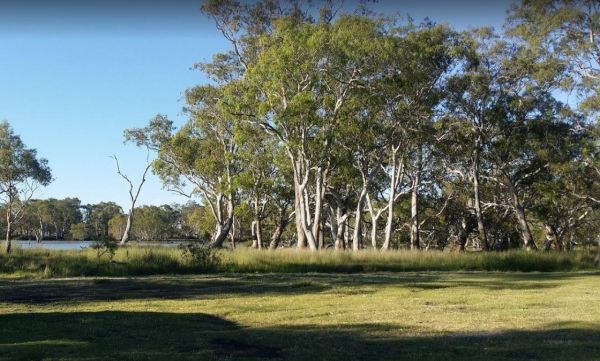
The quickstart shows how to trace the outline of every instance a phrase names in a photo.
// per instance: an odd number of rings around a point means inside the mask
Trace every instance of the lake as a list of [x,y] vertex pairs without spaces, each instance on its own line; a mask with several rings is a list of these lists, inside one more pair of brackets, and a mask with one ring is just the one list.
[[[41,243],[37,243],[36,241],[20,240],[13,240],[13,246],[25,249],[31,249],[35,248],[53,250],[78,250],[92,247],[97,242],[93,241],[45,241]],[[142,246],[174,247],[176,247],[185,242],[179,241],[166,241],[164,242],[130,242],[129,245]]]

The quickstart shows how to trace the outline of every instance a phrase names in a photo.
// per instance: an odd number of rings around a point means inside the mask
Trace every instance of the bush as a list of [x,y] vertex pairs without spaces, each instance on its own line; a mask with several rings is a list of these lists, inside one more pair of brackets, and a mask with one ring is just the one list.
[[97,258],[100,258],[105,255],[107,256],[110,262],[112,262],[118,247],[117,243],[112,241],[106,238],[104,239],[100,239],[96,241],[91,247],[97,251]]
[[178,247],[181,251],[183,259],[190,264],[197,266],[204,270],[213,271],[218,269],[222,261],[218,250],[205,244],[191,243],[186,244],[180,244]]

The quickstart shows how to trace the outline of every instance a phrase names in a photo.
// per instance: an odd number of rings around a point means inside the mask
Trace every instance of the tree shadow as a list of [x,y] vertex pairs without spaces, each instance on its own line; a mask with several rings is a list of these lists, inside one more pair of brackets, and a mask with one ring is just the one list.
[[87,278],[34,281],[26,280],[0,280],[0,302],[5,303],[33,305],[66,302],[107,301],[150,299],[222,299],[258,295],[294,295],[327,292],[335,292],[341,295],[366,294],[377,292],[379,286],[405,288],[414,292],[442,290],[452,288],[474,288],[486,290],[523,290],[546,289],[560,286],[563,281],[591,275],[574,273],[455,273],[430,272],[418,273],[395,274],[391,273],[365,274],[261,274],[254,275],[237,274],[214,276],[191,276],[112,278]]
[[512,330],[496,332],[477,332],[466,334],[437,334],[425,331],[425,335],[417,337],[414,329],[388,324],[355,324],[330,327],[281,327],[253,328],[245,327],[219,317],[197,313],[109,312],[68,313],[53,312],[0,315],[0,360],[28,360],[51,359],[86,360],[94,359],[143,360],[345,360],[512,360],[597,360],[600,355],[600,325],[586,324],[550,324],[543,330]]
[[239,275],[234,276],[206,277],[150,277],[102,279],[75,279],[32,281],[0,281],[0,302],[23,304],[43,304],[60,302],[111,301],[130,299],[202,299],[240,297],[245,295],[268,294],[276,295],[281,294],[296,294],[315,293],[325,290],[328,286],[305,279],[274,277],[266,277]]

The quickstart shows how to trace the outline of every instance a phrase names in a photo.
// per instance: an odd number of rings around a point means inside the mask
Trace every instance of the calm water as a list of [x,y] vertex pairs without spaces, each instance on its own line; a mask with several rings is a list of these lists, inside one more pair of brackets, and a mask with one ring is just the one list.
[[[13,241],[13,245],[25,249],[35,248],[55,250],[76,250],[89,248],[96,243],[93,241],[45,241],[41,243],[37,243],[34,241]],[[143,246],[177,247],[180,244],[185,242],[131,242],[130,245]]]

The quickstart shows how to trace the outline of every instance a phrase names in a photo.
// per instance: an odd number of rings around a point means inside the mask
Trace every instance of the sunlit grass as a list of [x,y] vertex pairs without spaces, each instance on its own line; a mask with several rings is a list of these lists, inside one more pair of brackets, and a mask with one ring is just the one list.
[[398,272],[409,271],[447,271],[454,270],[473,271],[477,270],[488,271],[545,271],[578,270],[589,269],[593,267],[593,255],[585,252],[567,253],[562,253],[514,251],[498,253],[469,252],[465,253],[432,251],[428,252],[400,251],[381,252],[375,251],[362,251],[357,253],[328,251],[322,252],[301,251],[290,249],[285,249],[274,251],[258,251],[250,249],[244,249],[224,254],[225,263],[224,268],[231,272],[365,272],[388,271]]
[[369,274],[245,274],[116,278],[82,278],[55,280],[0,280],[0,360],[227,360],[487,360],[597,360],[600,353],[600,274],[591,272],[511,273],[408,272]]
[[580,251],[569,253],[514,251],[506,252],[468,252],[464,253],[431,251],[427,252],[397,251],[386,252],[362,251],[357,253],[328,251],[314,252],[291,249],[283,249],[272,251],[261,251],[244,248],[233,251],[220,251],[222,261],[217,269],[207,270],[183,257],[180,250],[173,248],[131,246],[118,249],[112,262],[92,249],[72,251],[54,251],[39,249],[17,249],[10,255],[0,254],[0,277],[34,277],[39,278],[93,276],[126,276],[149,275],[198,274],[213,272],[238,273],[303,273],[307,272],[340,273],[428,271],[565,271],[593,269],[593,252]]

